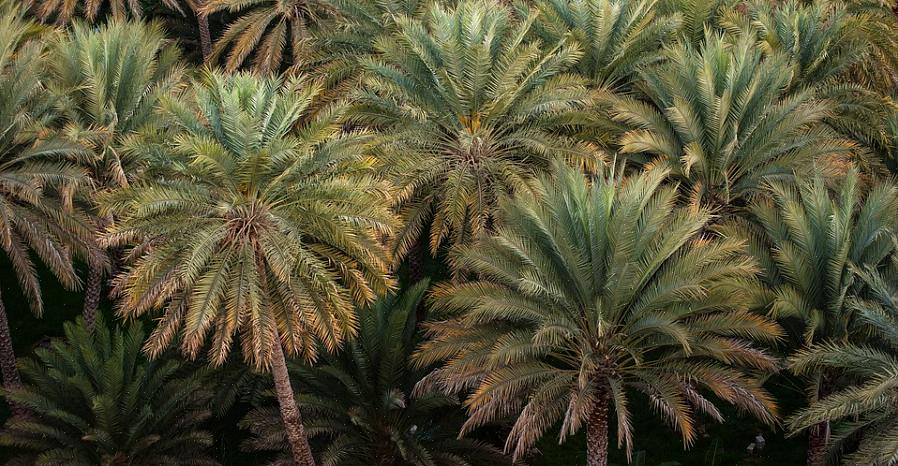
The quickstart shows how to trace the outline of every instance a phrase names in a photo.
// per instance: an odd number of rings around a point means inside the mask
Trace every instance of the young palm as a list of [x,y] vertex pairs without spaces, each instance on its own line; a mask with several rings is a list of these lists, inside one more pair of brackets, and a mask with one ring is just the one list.
[[225,70],[232,72],[244,67],[248,59],[252,56],[251,68],[260,73],[278,72],[285,67],[299,67],[304,63],[309,52],[313,29],[323,16],[327,15],[330,9],[324,0],[206,0],[199,13],[207,15],[222,11],[241,14],[238,18],[229,24],[213,48],[212,60],[217,60],[227,52],[225,63]]
[[[65,119],[64,134],[84,148],[89,155],[82,158],[92,180],[93,193],[85,200],[93,205],[96,194],[129,184],[139,174],[141,162],[123,151],[123,143],[134,134],[156,124],[159,99],[174,90],[181,80],[183,69],[179,62],[179,51],[174,45],[168,44],[159,25],[114,21],[96,28],[77,24],[56,42],[51,55],[52,85],[59,101],[61,113]],[[103,269],[95,265],[89,271],[84,300],[84,318],[89,327],[93,325],[103,289]],[[109,224],[112,218],[100,218],[97,223]]]
[[[361,311],[358,336],[338,354],[328,354],[317,364],[290,367],[301,388],[297,398],[306,415],[306,426],[328,445],[321,455],[324,466],[394,466],[403,465],[426,466],[491,466],[511,463],[497,448],[480,441],[456,437],[464,418],[456,397],[436,392],[413,394],[414,386],[428,372],[412,367],[409,358],[419,340],[415,315],[427,289],[427,281],[416,284],[401,295],[381,298],[369,309]],[[241,423],[255,434],[248,444],[250,450],[285,450],[286,440],[275,409],[262,407],[253,410]],[[288,464],[285,460],[275,464]]]
[[742,201],[766,179],[791,176],[794,169],[821,156],[847,153],[852,144],[836,139],[821,123],[830,110],[826,102],[815,99],[811,89],[785,94],[791,78],[783,63],[775,57],[764,57],[752,38],[747,36],[738,37],[735,44],[728,44],[724,35],[709,34],[699,49],[687,44],[679,44],[666,51],[664,63],[644,70],[639,85],[642,97],[623,97],[614,99],[611,106],[613,117],[631,127],[619,140],[622,151],[638,159],[655,158],[656,162],[669,165],[673,176],[692,192],[694,198],[716,209],[724,208],[737,201]]
[[35,357],[24,360],[22,366],[26,385],[4,393],[10,400],[29,409],[29,417],[9,419],[0,434],[0,444],[27,452],[18,458],[31,464],[76,465],[116,465],[150,466],[163,465],[184,466],[217,465],[207,453],[212,444],[212,435],[201,427],[210,417],[209,392],[205,389],[202,374],[187,368],[173,357],[149,362],[140,352],[146,335],[140,324],[131,324],[124,330],[117,328],[111,331],[100,320],[94,329],[82,322],[65,324],[65,339],[55,340],[46,348],[36,349]]
[[770,343],[782,333],[777,323],[749,312],[749,288],[757,269],[741,241],[705,233],[712,215],[698,206],[678,207],[677,188],[663,183],[668,174],[659,168],[626,178],[607,176],[589,180],[576,169],[560,167],[554,179],[546,178],[538,188],[539,195],[524,193],[503,202],[499,211],[503,226],[492,237],[483,237],[476,246],[460,247],[452,256],[454,266],[479,278],[467,283],[438,285],[431,298],[439,320],[426,324],[431,339],[423,344],[416,358],[421,365],[447,360],[422,386],[436,385],[450,392],[472,392],[466,402],[470,415],[461,433],[506,416],[516,416],[505,446],[518,458],[548,429],[561,422],[561,440],[584,427],[587,432],[587,466],[607,465],[609,415],[616,415],[618,447],[623,443],[629,456],[634,439],[629,404],[633,392],[643,392],[689,445],[695,438],[695,417],[702,413],[722,422],[722,415],[701,389],[751,412],[765,422],[772,423],[777,407],[752,373],[775,370],[777,360],[752,344],[753,340]]
[[820,372],[836,373],[850,381],[849,385],[815,402],[786,421],[793,434],[825,423],[834,423],[833,433],[828,446],[831,457],[838,456],[846,448],[853,446],[853,451],[843,452],[842,465],[895,465],[898,454],[898,362],[898,307],[894,263],[890,271],[884,272],[869,269],[858,273],[866,288],[862,295],[851,299],[850,306],[857,315],[857,335],[850,341],[829,341],[806,348],[789,359],[792,372],[809,376]]
[[383,185],[370,176],[364,134],[343,133],[340,120],[342,108],[328,108],[316,114],[310,111],[321,87],[301,80],[288,83],[241,74],[228,76],[207,72],[195,86],[193,99],[167,101],[165,108],[181,131],[167,142],[170,157],[181,159],[180,170],[146,181],[137,182],[105,197],[106,212],[122,219],[110,228],[107,241],[112,245],[136,244],[130,253],[134,263],[119,277],[117,286],[123,297],[117,310],[124,317],[136,317],[161,307],[163,313],[145,348],[152,356],[164,350],[177,337],[184,352],[194,358],[209,340],[208,359],[215,365],[226,361],[235,335],[239,335],[244,358],[257,369],[272,371],[283,421],[295,461],[302,466],[314,464],[287,373],[285,354],[316,358],[318,340],[330,351],[354,333],[356,325],[353,303],[364,303],[391,287],[381,235],[388,233],[392,221]]
[[[898,207],[898,188],[887,183],[879,184],[864,193],[861,189],[857,171],[850,171],[837,192],[830,192],[822,178],[816,177],[797,186],[783,183],[770,183],[767,196],[758,199],[749,207],[750,219],[756,226],[743,228],[750,236],[754,256],[760,258],[770,290],[770,306],[773,317],[798,317],[804,324],[804,331],[796,344],[801,348],[808,348],[827,341],[850,341],[854,331],[856,318],[848,298],[860,287],[852,268],[877,268],[895,254],[896,244],[894,238],[896,223],[894,213]],[[808,383],[811,403],[833,392],[840,373],[819,368],[813,371],[802,370]],[[811,430],[808,458],[808,466],[823,466],[825,459],[825,446],[828,426],[823,424]],[[733,235],[740,234],[731,229]]]
[[[53,108],[44,84],[46,76],[44,65],[48,58],[42,45],[36,40],[26,39],[34,27],[22,19],[22,11],[8,2],[0,1],[0,250],[8,261],[26,299],[35,315],[42,315],[43,307],[35,259],[39,259],[68,289],[76,289],[79,283],[73,264],[73,255],[98,266],[102,260],[95,245],[93,228],[88,217],[70,202],[72,190],[87,181],[86,174],[75,163],[64,161],[78,152],[77,148],[50,137],[42,128],[50,117]],[[20,383],[5,308],[0,298],[0,367],[5,387],[17,387]]]
[[553,159],[573,159],[595,166],[594,151],[556,131],[575,123],[575,116],[590,99],[584,80],[564,73],[581,56],[576,46],[563,43],[524,42],[534,18],[516,22],[505,6],[493,1],[463,2],[451,9],[433,5],[423,19],[404,17],[396,19],[399,31],[376,41],[377,56],[363,62],[370,75],[354,112],[357,120],[380,127],[384,141],[382,164],[398,186],[398,208],[406,224],[395,239],[394,256],[401,260],[428,228],[430,248],[435,255],[442,243],[462,244],[494,225],[493,211],[498,198],[504,194],[532,188],[537,174],[546,170]]

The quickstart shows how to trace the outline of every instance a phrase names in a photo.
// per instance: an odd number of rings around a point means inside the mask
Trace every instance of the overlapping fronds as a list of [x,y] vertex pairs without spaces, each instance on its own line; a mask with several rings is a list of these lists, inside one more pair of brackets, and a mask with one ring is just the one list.
[[80,319],[77,323],[65,323],[65,339],[54,340],[47,348],[36,349],[34,357],[22,360],[20,364],[25,386],[4,393],[5,397],[29,409],[29,416],[9,419],[0,432],[0,444],[29,451],[31,464],[51,465],[124,464],[139,466],[172,465],[217,465],[208,453],[213,437],[201,426],[209,417],[208,392],[203,386],[202,373],[188,370],[176,359],[168,358],[150,362],[141,354],[145,334],[140,324],[133,324],[124,329],[110,329],[101,322],[91,332]]
[[415,359],[422,365],[445,361],[421,386],[437,386],[449,392],[471,393],[465,402],[470,414],[462,433],[500,418],[515,418],[506,446],[518,458],[555,423],[562,422],[561,440],[583,427],[591,407],[599,395],[608,397],[618,424],[617,441],[631,452],[634,436],[629,406],[634,391],[647,394],[658,414],[680,432],[687,446],[696,438],[695,418],[703,413],[720,422],[721,414],[703,391],[711,392],[719,399],[736,405],[767,423],[773,422],[777,406],[752,374],[756,371],[776,371],[776,359],[752,342],[771,343],[783,334],[777,323],[747,310],[757,264],[744,254],[745,244],[739,240],[703,233],[712,217],[708,210],[694,206],[680,207],[676,187],[663,184],[668,172],[658,169],[624,178],[609,175],[587,180],[579,171],[559,165],[554,178],[545,178],[536,190],[539,194],[522,193],[500,204],[501,228],[475,245],[457,249],[453,255],[454,266],[479,278],[471,282],[438,284],[432,296],[436,321],[425,324],[431,339],[424,343]]
[[313,112],[321,86],[301,79],[288,82],[242,74],[228,76],[206,72],[188,96],[166,100],[165,109],[180,130],[164,144],[167,151],[181,162],[165,176],[138,182],[104,197],[105,212],[121,217],[105,238],[109,245],[133,245],[130,253],[131,265],[118,277],[117,290],[122,297],[117,310],[122,317],[135,317],[160,308],[164,311],[145,348],[157,355],[176,339],[187,354],[194,357],[209,339],[209,360],[217,364],[227,359],[234,336],[239,335],[244,358],[257,368],[268,368],[273,345],[283,345],[288,354],[315,358],[319,339],[331,351],[356,330],[353,303],[365,303],[391,288],[382,238],[393,226],[385,186],[372,175],[365,133],[345,133],[341,127],[342,107],[329,107]]
[[749,209],[751,223],[745,221],[743,232],[749,232],[753,253],[761,262],[766,280],[771,288],[770,309],[775,317],[799,317],[806,325],[801,340],[807,345],[831,339],[844,340],[849,336],[855,317],[847,301],[859,287],[854,268],[876,268],[886,263],[895,253],[896,216],[892,214],[898,207],[898,188],[886,181],[865,189],[860,182],[857,170],[852,170],[835,191],[831,191],[822,178],[818,176],[797,185],[779,182],[770,183],[767,195],[757,198]]
[[369,73],[353,114],[356,120],[382,129],[381,164],[397,185],[396,202],[406,226],[397,234],[393,249],[397,261],[429,230],[429,244],[434,254],[443,243],[462,244],[494,226],[493,209],[502,194],[532,189],[536,175],[546,170],[553,159],[573,160],[594,169],[600,161],[595,149],[564,134],[563,129],[577,124],[577,118],[591,98],[582,78],[564,73],[583,55],[575,43],[525,42],[534,17],[519,21],[499,2],[463,2],[450,10],[434,4],[423,19],[397,17],[398,33],[377,40],[378,55],[363,62]]
[[288,67],[298,68],[303,64],[311,51],[312,33],[311,27],[328,13],[329,8],[327,2],[320,0],[207,0],[200,10],[201,14],[213,14],[220,11],[225,11],[239,15],[236,20],[230,23],[215,43],[212,60],[224,59],[224,66],[227,71],[232,72],[248,66],[260,73],[277,73]]
[[[327,354],[316,366],[294,365],[291,371],[298,384],[296,398],[304,412],[306,431],[326,444],[320,456],[322,466],[359,466],[375,464],[397,464],[421,466],[491,466],[511,463],[497,448],[474,439],[456,437],[464,418],[457,398],[436,392],[413,394],[414,388],[426,371],[412,367],[409,358],[418,341],[415,313],[427,290],[427,281],[408,288],[401,296],[392,295],[379,299],[371,308],[359,310],[359,333],[339,354]],[[253,451],[275,450],[286,451],[286,440],[277,409],[262,407],[252,411],[241,423],[254,434],[245,447]]]
[[644,69],[637,96],[614,98],[611,104],[613,117],[632,128],[619,141],[622,151],[637,159],[648,160],[671,167],[671,175],[689,190],[695,199],[716,208],[725,207],[755,191],[766,180],[791,176],[796,168],[803,168],[817,158],[848,153],[852,147],[852,143],[840,139],[821,122],[831,112],[828,102],[816,98],[811,90],[787,94],[786,88],[790,82],[790,73],[785,71],[784,62],[776,57],[764,57],[751,36],[742,36],[732,45],[724,35],[708,32],[704,42],[699,48],[686,43],[668,48],[662,64]]
[[71,203],[72,192],[87,182],[86,173],[71,159],[79,154],[78,148],[47,132],[46,125],[52,114],[53,102],[45,86],[47,54],[42,42],[32,36],[33,26],[23,20],[21,9],[13,6],[3,10],[0,20],[0,247],[14,270],[24,295],[34,312],[39,315],[43,309],[35,259],[39,259],[68,289],[80,286],[72,263],[74,255],[88,261],[101,261],[93,236],[93,227],[88,217]]
[[[90,21],[96,21],[99,17],[101,12],[108,12],[112,19],[120,21],[130,17],[139,19],[143,13],[143,2],[139,0],[31,0],[35,5],[37,16],[44,22],[54,22],[58,24],[66,24],[79,17],[83,17]],[[163,5],[176,11],[182,12],[179,0],[160,0]]]

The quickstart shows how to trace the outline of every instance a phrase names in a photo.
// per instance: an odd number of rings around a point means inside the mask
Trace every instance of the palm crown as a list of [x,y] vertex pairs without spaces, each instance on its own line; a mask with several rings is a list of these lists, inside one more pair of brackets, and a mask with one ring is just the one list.
[[362,134],[340,135],[339,108],[329,108],[317,114],[310,110],[321,87],[297,80],[284,86],[276,79],[261,80],[248,75],[205,74],[190,103],[168,100],[166,109],[180,130],[170,143],[170,152],[183,159],[183,170],[168,177],[136,184],[105,198],[108,211],[120,214],[123,220],[112,227],[107,240],[114,245],[137,239],[139,245],[132,250],[133,263],[120,278],[119,287],[125,294],[118,311],[125,316],[137,316],[161,306],[165,312],[147,345],[153,355],[163,350],[180,330],[182,348],[194,356],[211,332],[210,360],[220,364],[227,357],[234,334],[240,333],[244,357],[258,367],[268,367],[273,345],[283,344],[288,353],[315,357],[316,338],[332,349],[355,330],[352,302],[367,302],[391,285],[385,277],[386,260],[377,236],[390,230],[391,217],[384,202],[385,189],[369,175]]
[[644,99],[626,97],[613,100],[612,111],[614,118],[632,127],[620,139],[621,150],[638,158],[646,155],[670,166],[674,177],[684,182],[694,197],[716,207],[725,206],[736,200],[742,200],[765,179],[789,177],[801,162],[807,162],[821,156],[846,153],[852,146],[830,134],[821,123],[830,110],[827,104],[814,98],[810,89],[787,95],[785,90],[791,79],[775,56],[765,58],[751,37],[741,36],[729,44],[725,36],[708,33],[699,49],[687,43],[678,44],[667,51],[663,62],[644,71],[638,87]]
[[751,282],[757,266],[742,254],[743,242],[701,234],[712,217],[707,210],[692,206],[679,208],[676,187],[662,184],[667,172],[658,169],[624,179],[606,176],[589,181],[574,169],[563,168],[540,185],[539,195],[522,194],[501,204],[502,226],[494,236],[482,238],[478,245],[459,248],[453,256],[454,265],[480,278],[469,283],[438,285],[432,296],[439,320],[426,325],[432,338],[423,344],[417,361],[425,364],[448,360],[428,381],[452,392],[472,390],[466,404],[471,414],[462,432],[508,415],[517,415],[506,444],[520,457],[552,424],[562,421],[562,439],[586,425],[588,430],[589,465],[607,462],[607,418],[610,403],[617,415],[618,441],[630,451],[633,436],[629,407],[632,390],[643,392],[690,444],[695,437],[694,417],[701,412],[721,421],[720,411],[698,391],[706,387],[720,399],[737,404],[769,423],[775,414],[774,402],[749,374],[752,370],[772,370],[776,359],[753,346],[748,340],[770,341],[782,333],[776,323],[749,312],[745,284]]
[[450,10],[434,4],[423,19],[398,18],[398,33],[377,40],[379,55],[363,62],[370,74],[354,113],[358,120],[384,128],[383,165],[398,185],[397,200],[405,225],[395,240],[396,258],[402,258],[429,225],[429,243],[434,254],[447,238],[452,244],[464,243],[492,225],[492,210],[501,194],[529,189],[538,173],[548,168],[550,161],[557,158],[595,161],[588,147],[554,131],[563,128],[590,98],[582,80],[564,73],[581,55],[576,47],[565,43],[545,44],[524,41],[533,18],[516,22],[502,4],[487,2],[463,2]]

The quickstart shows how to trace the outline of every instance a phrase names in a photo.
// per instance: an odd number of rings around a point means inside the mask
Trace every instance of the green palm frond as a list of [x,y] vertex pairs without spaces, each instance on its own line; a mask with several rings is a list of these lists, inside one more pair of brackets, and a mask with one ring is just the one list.
[[120,218],[105,237],[109,246],[131,246],[130,265],[118,279],[117,290],[122,296],[117,312],[124,317],[139,316],[160,308],[164,311],[146,346],[151,354],[158,354],[177,338],[184,352],[193,357],[209,342],[209,360],[218,365],[227,358],[235,335],[239,337],[243,355],[255,368],[268,368],[273,345],[283,345],[288,354],[315,358],[318,340],[331,350],[356,331],[353,303],[365,303],[391,288],[382,237],[390,233],[393,220],[386,199],[388,188],[373,176],[366,133],[342,131],[341,117],[345,110],[338,106],[314,111],[322,86],[299,78],[285,83],[277,79],[261,79],[244,73],[230,76],[209,72],[194,86],[192,94],[165,100],[164,109],[179,131],[162,145],[165,153],[178,162],[165,165],[178,168],[153,179],[137,182],[101,198],[106,212]]
[[[129,17],[134,18],[140,18],[143,14],[143,2],[139,0],[31,0],[35,5],[37,16],[44,22],[53,22],[59,24],[66,24],[81,16],[91,22],[99,20],[101,12],[107,12],[112,19],[120,21]],[[176,11],[182,12],[179,0],[160,0],[163,5]]]
[[[511,464],[498,449],[477,440],[457,437],[458,429],[465,420],[456,397],[433,392],[414,394],[414,387],[428,371],[411,367],[409,358],[418,342],[415,314],[427,289],[427,282],[420,282],[399,295],[390,295],[380,299],[369,309],[359,310],[359,335],[337,354],[327,354],[314,366],[294,364],[291,371],[298,388],[296,397],[305,414],[305,429],[324,443],[320,463],[325,466],[360,466],[374,464],[398,464],[422,466],[466,466]],[[282,461],[287,461],[287,443],[277,410],[261,406],[253,410],[241,423],[254,434],[244,447],[251,451],[274,450],[284,452]]]
[[238,18],[230,23],[214,45],[212,61],[224,58],[225,69],[230,72],[249,67],[260,73],[276,73],[287,67],[299,68],[304,65],[312,47],[313,31],[317,23],[331,13],[327,3],[322,0],[207,0],[199,12],[209,15],[223,11],[238,14]]
[[559,131],[577,124],[575,116],[582,113],[591,98],[583,79],[566,73],[582,55],[576,44],[525,42],[534,17],[521,21],[514,19],[508,9],[496,2],[462,2],[451,10],[434,4],[423,18],[397,17],[398,32],[377,40],[378,55],[363,61],[369,75],[353,113],[356,120],[382,129],[382,165],[397,186],[396,201],[404,223],[393,245],[395,260],[400,260],[419,239],[428,237],[434,255],[442,244],[461,244],[494,227],[493,209],[502,194],[532,189],[536,175],[545,171],[553,159],[571,160],[594,169],[601,161],[595,149]]
[[53,118],[54,101],[46,88],[48,56],[41,42],[30,35],[34,26],[23,20],[21,9],[14,7],[0,16],[0,132],[0,248],[10,262],[26,299],[38,316],[43,310],[35,259],[39,259],[67,288],[76,288],[80,285],[73,266],[73,256],[90,262],[101,261],[93,236],[93,225],[84,212],[71,204],[72,193],[87,184],[86,173],[71,160],[81,156],[79,148],[53,135],[46,127]]
[[120,464],[123,460],[132,465],[217,465],[206,452],[212,444],[212,435],[202,428],[209,415],[208,392],[203,388],[202,372],[190,371],[175,359],[165,358],[150,362],[140,353],[145,334],[139,323],[111,330],[101,322],[91,332],[79,318],[78,324],[65,323],[65,339],[54,340],[47,348],[36,349],[34,357],[19,362],[25,386],[4,392],[5,397],[29,409],[29,416],[9,418],[0,433],[0,444],[27,452],[34,464],[78,465],[91,464]]
[[669,173],[659,168],[625,178],[612,174],[585,179],[580,171],[558,165],[554,179],[545,177],[532,194],[524,192],[502,202],[499,214],[502,225],[493,236],[483,237],[477,245],[457,248],[452,256],[454,267],[478,277],[477,281],[438,284],[431,296],[436,320],[425,324],[431,339],[423,344],[415,359],[422,366],[446,360],[421,386],[471,394],[465,402],[470,414],[462,433],[505,416],[516,416],[506,447],[519,457],[554,424],[562,422],[562,440],[593,420],[592,407],[605,397],[618,419],[618,445],[632,451],[633,431],[628,404],[635,391],[647,395],[657,411],[681,434],[687,446],[695,439],[694,419],[703,412],[720,421],[720,414],[702,390],[744,409],[766,422],[774,421],[776,404],[751,374],[776,369],[776,359],[751,342],[772,343],[783,333],[777,323],[748,311],[757,264],[744,255],[744,242],[706,234],[711,212],[695,206],[679,207],[677,188],[663,183]]
[[839,138],[822,123],[832,110],[828,102],[817,99],[810,90],[787,94],[786,88],[790,82],[790,73],[784,71],[784,62],[776,57],[764,57],[751,36],[743,35],[732,45],[726,35],[709,32],[701,46],[678,44],[667,50],[662,64],[645,69],[637,86],[640,91],[635,97],[615,97],[611,99],[612,116],[630,128],[619,141],[623,152],[638,160],[651,161],[671,167],[672,176],[683,183],[695,199],[717,208],[724,207],[751,194],[766,180],[792,177],[794,170],[808,165],[816,159],[847,154],[854,148],[852,144]]

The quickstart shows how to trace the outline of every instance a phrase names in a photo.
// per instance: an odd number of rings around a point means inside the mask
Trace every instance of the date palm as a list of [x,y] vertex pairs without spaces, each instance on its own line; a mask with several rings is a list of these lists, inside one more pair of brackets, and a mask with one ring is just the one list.
[[765,57],[750,36],[739,37],[734,44],[728,44],[724,35],[710,33],[699,48],[684,42],[667,50],[664,62],[644,71],[637,86],[641,92],[634,97],[620,97],[612,100],[613,117],[631,128],[620,139],[621,150],[632,157],[643,160],[651,159],[670,166],[672,176],[691,192],[694,198],[716,209],[725,208],[735,202],[741,202],[766,179],[790,177],[794,170],[822,156],[844,155],[852,149],[851,144],[838,138],[821,123],[831,110],[826,102],[816,99],[811,89],[786,94],[786,88],[791,81],[784,62],[774,57]]
[[132,265],[119,276],[117,285],[122,297],[117,310],[122,317],[138,317],[159,308],[163,311],[145,349],[155,356],[177,339],[185,354],[194,358],[208,342],[208,361],[217,365],[225,361],[238,334],[244,359],[258,370],[272,371],[281,413],[295,462],[302,466],[314,464],[287,373],[286,354],[315,359],[319,342],[332,351],[357,328],[352,304],[368,302],[391,286],[381,235],[389,233],[392,219],[385,196],[387,189],[371,175],[364,134],[343,132],[340,118],[344,109],[335,106],[313,113],[320,86],[300,79],[288,83],[241,74],[204,73],[189,98],[168,100],[164,107],[179,131],[169,139],[165,151],[180,162],[171,173],[131,184],[104,197],[106,212],[122,218],[108,230],[109,245],[131,245]]
[[[359,334],[337,354],[328,354],[315,365],[297,365],[290,368],[301,389],[296,398],[305,412],[307,428],[327,445],[321,455],[324,466],[491,466],[511,463],[494,446],[473,439],[456,437],[464,418],[457,398],[437,392],[414,394],[414,386],[428,371],[412,367],[409,359],[419,340],[415,315],[427,289],[427,281],[412,286],[399,296],[393,295],[379,299],[370,309],[359,310]],[[275,409],[261,407],[253,410],[241,423],[255,434],[247,446],[252,450],[285,450],[286,440]],[[274,464],[290,464],[282,459]]]
[[[34,0],[37,16],[44,22],[53,21],[59,24],[66,24],[80,16],[92,22],[97,20],[102,11],[108,11],[111,17],[116,20],[124,20],[129,17],[139,18],[143,15],[142,0]],[[181,12],[178,0],[161,0],[161,4]]]
[[356,120],[381,129],[383,166],[398,188],[397,206],[405,225],[394,242],[394,258],[401,259],[427,235],[434,256],[443,243],[462,244],[494,225],[493,212],[497,199],[506,193],[531,189],[538,173],[545,171],[552,160],[561,158],[596,165],[596,154],[591,148],[558,132],[567,125],[576,125],[575,117],[591,98],[583,79],[564,73],[582,56],[577,47],[566,43],[524,42],[534,18],[517,22],[505,6],[493,1],[462,2],[450,10],[434,4],[422,18],[397,17],[398,32],[377,40],[378,55],[363,62],[369,74],[354,113]]
[[[754,255],[760,259],[770,291],[769,302],[772,315],[779,318],[797,318],[803,323],[804,331],[794,342],[801,350],[831,341],[853,341],[856,317],[849,300],[862,284],[856,277],[853,268],[876,268],[887,264],[896,251],[895,234],[897,222],[893,213],[898,207],[898,188],[888,183],[880,183],[866,190],[862,189],[857,171],[850,171],[836,191],[831,192],[819,176],[795,185],[778,182],[769,183],[768,195],[757,199],[749,208],[749,218],[753,225],[744,227],[743,231],[748,232]],[[811,404],[833,392],[840,374],[815,366],[818,370],[803,369]],[[825,459],[825,447],[828,425],[824,423],[810,430],[808,466],[823,466]]]
[[[5,256],[32,311],[40,317],[44,309],[35,259],[39,260],[66,288],[75,289],[81,286],[73,265],[73,256],[95,265],[103,262],[95,245],[93,228],[89,218],[75,206],[71,205],[72,190],[87,183],[86,173],[73,162],[66,160],[78,155],[78,149],[52,136],[45,127],[52,114],[52,102],[45,87],[47,54],[39,39],[29,38],[34,26],[23,20],[23,11],[11,2],[0,1],[0,250]],[[5,387],[14,387],[20,384],[5,307],[0,298],[0,367]]]
[[604,88],[625,86],[634,81],[638,69],[661,58],[658,49],[674,39],[681,22],[681,14],[661,15],[657,6],[659,0],[643,0],[628,2],[617,0],[539,0],[516,2],[516,8],[520,16],[529,17],[532,11],[540,13],[533,27],[537,37],[546,43],[557,43],[570,34],[584,52],[575,69],[597,86]]
[[[92,180],[92,192],[85,200],[92,206],[96,194],[129,184],[139,174],[141,162],[123,151],[124,142],[133,135],[156,124],[158,100],[178,87],[183,72],[177,48],[166,40],[160,27],[155,24],[113,21],[97,28],[76,24],[54,44],[50,60],[52,83],[64,121],[63,133],[71,140],[79,144],[90,155],[81,158]],[[86,285],[83,314],[88,327],[93,324],[102,293],[104,269],[95,266],[90,268]],[[108,224],[112,218],[100,218],[97,223]]]
[[247,64],[247,60],[252,57],[251,68],[261,73],[278,72],[285,67],[298,67],[302,65],[310,49],[313,29],[322,16],[326,16],[330,7],[322,0],[206,0],[199,13],[207,15],[223,11],[239,14],[239,17],[229,24],[215,44],[211,59],[218,60],[227,53],[227,57],[224,62],[225,70],[232,72],[242,68]]
[[210,417],[209,398],[201,373],[190,369],[172,357],[150,362],[140,352],[146,335],[140,324],[130,324],[127,328],[110,330],[101,320],[91,329],[81,320],[77,323],[64,323],[65,339],[54,340],[48,347],[36,349],[34,357],[23,360],[24,386],[6,392],[5,397],[29,409],[29,417],[9,419],[0,433],[0,444],[26,452],[19,460],[29,460],[28,464],[65,466],[126,464],[136,466],[181,465],[217,465],[207,453],[212,445],[212,435],[202,427]]
[[722,422],[722,414],[703,391],[713,393],[717,400],[732,403],[770,424],[776,414],[776,405],[753,374],[776,369],[776,359],[752,343],[776,341],[782,329],[773,321],[748,311],[756,264],[744,254],[745,243],[705,232],[712,217],[708,210],[694,205],[679,208],[677,188],[663,183],[668,174],[659,168],[625,178],[609,174],[588,180],[576,169],[559,167],[555,178],[544,178],[536,195],[523,193],[502,203],[499,212],[503,222],[495,235],[482,238],[476,245],[457,248],[452,256],[453,265],[479,278],[473,282],[439,284],[431,296],[436,318],[425,326],[431,339],[422,345],[416,361],[425,365],[447,360],[422,386],[436,386],[448,391],[470,393],[465,403],[471,414],[461,433],[506,416],[516,417],[505,446],[518,458],[555,423],[561,423],[561,441],[583,428],[587,434],[587,466],[607,465],[609,416],[616,416],[618,444],[630,454],[634,436],[630,408],[633,393],[647,394],[654,408],[681,434],[687,447],[696,438],[695,418],[702,413]]
[[[793,372],[806,375],[822,372],[838,373],[850,382],[838,391],[816,401],[786,421],[792,433],[813,428],[822,423],[833,423],[834,429],[828,447],[831,458],[843,452],[842,465],[894,465],[898,456],[898,382],[898,331],[898,309],[894,262],[889,270],[879,271],[872,269],[858,271],[858,278],[865,284],[865,291],[849,299],[849,306],[857,315],[857,331],[851,340],[830,340],[804,349],[790,358],[790,367]],[[853,446],[852,451],[842,451]]]

